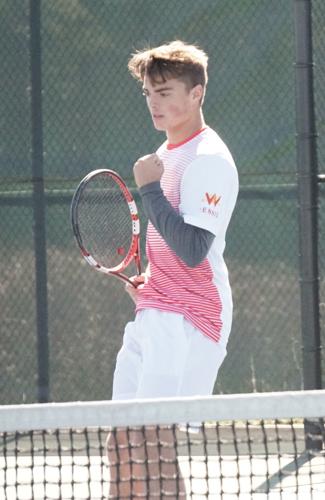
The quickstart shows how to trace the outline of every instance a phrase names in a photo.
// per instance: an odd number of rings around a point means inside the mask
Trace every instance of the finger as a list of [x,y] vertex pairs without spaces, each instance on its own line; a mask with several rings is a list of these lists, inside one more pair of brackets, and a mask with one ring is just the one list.
[[145,276],[143,275],[137,275],[133,278],[135,279],[132,279],[132,282],[136,282],[140,284],[140,283],[144,283],[145,279]]
[[128,286],[130,287],[125,287],[125,289],[128,294],[135,304],[136,304],[137,300],[137,293],[138,293],[136,288],[135,288],[131,285]]
[[133,284],[127,282],[125,285],[125,291],[129,293],[133,290],[134,290],[134,285],[131,285]]
[[130,294],[133,293],[134,293],[135,289],[137,288],[144,283],[144,280],[139,280],[135,278],[130,278],[130,281],[132,282],[127,282],[125,285],[125,291]]

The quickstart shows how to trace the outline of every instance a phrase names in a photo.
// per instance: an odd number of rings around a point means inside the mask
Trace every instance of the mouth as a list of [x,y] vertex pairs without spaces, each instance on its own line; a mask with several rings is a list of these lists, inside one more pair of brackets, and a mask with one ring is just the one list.
[[163,117],[163,115],[155,114],[152,115],[153,119],[155,119],[156,120],[164,118]]

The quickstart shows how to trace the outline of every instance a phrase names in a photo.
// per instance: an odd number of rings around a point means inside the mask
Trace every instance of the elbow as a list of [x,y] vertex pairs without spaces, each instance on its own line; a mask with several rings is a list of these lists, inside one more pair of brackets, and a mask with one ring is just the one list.
[[201,240],[200,244],[195,243],[195,242],[188,244],[186,249],[180,257],[187,266],[191,268],[195,268],[201,264],[207,256],[209,251],[209,246],[205,244]]
[[180,259],[190,268],[195,268],[201,264],[206,258],[208,254],[214,238],[214,235],[205,230],[188,225],[186,227],[187,231],[178,241],[178,245],[175,245],[174,250]]
[[198,255],[190,255],[190,254],[182,256],[181,258],[186,265],[191,268],[194,268],[201,264],[206,257],[207,256],[205,252],[204,254]]

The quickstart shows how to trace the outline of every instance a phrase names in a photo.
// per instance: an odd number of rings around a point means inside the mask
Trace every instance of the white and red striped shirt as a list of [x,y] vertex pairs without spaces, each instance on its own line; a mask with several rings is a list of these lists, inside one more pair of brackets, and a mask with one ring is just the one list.
[[157,153],[164,163],[164,171],[161,181],[161,186],[164,194],[172,206],[184,219],[186,223],[209,230],[216,236],[206,258],[196,267],[189,267],[173,252],[149,220],[147,232],[146,252],[149,263],[146,282],[139,292],[136,310],[151,308],[180,313],[197,328],[214,341],[226,343],[230,332],[232,316],[232,299],[227,270],[223,257],[226,232],[236,201],[238,192],[238,179],[237,170],[229,150],[217,134],[208,126],[178,145],[171,145],[166,142],[158,149]]

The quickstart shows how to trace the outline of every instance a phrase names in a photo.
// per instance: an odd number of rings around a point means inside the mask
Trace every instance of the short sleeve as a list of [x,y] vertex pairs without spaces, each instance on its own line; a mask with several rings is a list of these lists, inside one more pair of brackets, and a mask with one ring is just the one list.
[[205,229],[216,235],[221,231],[225,232],[235,205],[238,192],[238,176],[235,164],[227,158],[220,155],[201,155],[194,160],[188,167],[184,173],[181,183],[180,196],[180,213],[183,217],[186,223]]

